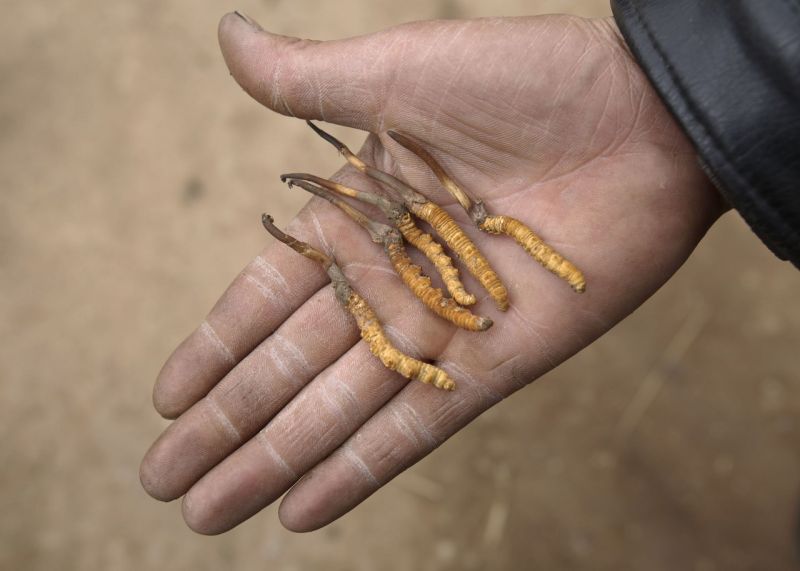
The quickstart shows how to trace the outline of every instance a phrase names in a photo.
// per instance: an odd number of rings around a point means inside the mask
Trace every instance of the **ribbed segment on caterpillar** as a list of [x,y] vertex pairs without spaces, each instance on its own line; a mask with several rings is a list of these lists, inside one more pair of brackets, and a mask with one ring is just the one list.
[[423,275],[420,267],[414,264],[409,257],[402,243],[390,241],[385,246],[390,261],[395,270],[414,295],[436,314],[461,328],[472,331],[483,331],[491,327],[492,323],[491,319],[473,314],[467,309],[457,304],[453,299],[445,297],[441,289],[432,287],[430,277]]
[[466,306],[475,304],[477,300],[475,296],[466,291],[459,277],[458,271],[454,266],[450,257],[445,254],[442,246],[427,233],[422,231],[417,227],[410,214],[406,212],[396,222],[396,226],[406,240],[425,255],[435,267],[440,275],[449,293],[458,304]]
[[585,291],[586,285],[585,277],[577,267],[559,254],[528,227],[520,221],[508,216],[487,216],[481,225],[481,229],[487,232],[495,234],[504,234],[511,237],[528,252],[530,256],[548,270],[567,282],[576,292],[581,293]]
[[348,298],[347,308],[355,318],[363,340],[367,343],[371,352],[389,369],[397,372],[406,378],[430,384],[440,389],[452,391],[455,387],[455,383],[446,372],[439,368],[406,355],[393,346],[387,337],[375,313],[363,298],[353,291]]
[[487,260],[474,244],[447,212],[437,205],[431,202],[427,202],[423,204],[414,204],[413,213],[430,224],[453,251],[458,255],[472,275],[476,277],[492,298],[501,311],[506,311],[509,307],[507,290]]

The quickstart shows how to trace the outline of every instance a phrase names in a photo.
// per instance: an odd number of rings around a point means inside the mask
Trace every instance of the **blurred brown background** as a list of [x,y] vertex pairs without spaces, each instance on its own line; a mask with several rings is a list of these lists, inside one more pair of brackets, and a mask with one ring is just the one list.
[[[183,525],[178,505],[152,501],[139,487],[137,472],[141,454],[166,425],[150,407],[151,384],[166,355],[198,322],[236,272],[262,247],[265,237],[257,216],[266,207],[284,221],[299,207],[303,194],[281,192],[277,174],[293,170],[333,172],[339,159],[319,146],[303,123],[272,114],[249,99],[230,78],[217,49],[216,23],[223,12],[239,7],[276,32],[325,39],[361,34],[408,20],[563,12],[589,16],[609,15],[607,0],[385,0],[193,2],[65,0],[5,4],[0,26],[0,444],[0,569],[16,570],[235,569],[649,569],[796,569],[797,513],[800,502],[800,273],[774,259],[733,213],[725,216],[675,278],[632,317],[577,357],[484,416],[347,517],[316,533],[296,536],[280,528],[274,506],[232,532],[214,539],[195,535]],[[360,134],[343,133],[355,145]]]

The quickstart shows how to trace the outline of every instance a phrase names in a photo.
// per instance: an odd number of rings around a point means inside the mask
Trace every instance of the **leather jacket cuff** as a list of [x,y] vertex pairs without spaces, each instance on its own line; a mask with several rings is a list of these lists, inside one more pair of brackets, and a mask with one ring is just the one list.
[[800,9],[796,3],[779,0],[612,0],[612,8],[616,22],[629,47],[662,99],[689,137],[723,195],[774,253],[800,267]]

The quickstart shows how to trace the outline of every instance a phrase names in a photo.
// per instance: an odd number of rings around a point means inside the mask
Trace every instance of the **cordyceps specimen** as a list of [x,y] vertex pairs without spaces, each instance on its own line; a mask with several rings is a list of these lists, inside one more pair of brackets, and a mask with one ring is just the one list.
[[262,214],[262,223],[270,234],[302,255],[319,263],[323,266],[330,278],[338,301],[355,317],[362,338],[368,345],[371,352],[389,369],[397,372],[407,378],[431,384],[440,389],[451,390],[455,389],[455,383],[446,372],[435,366],[418,360],[404,354],[391,344],[384,331],[376,314],[368,304],[350,285],[340,268],[333,259],[313,247],[290,236],[275,227],[271,216]]
[[407,208],[401,203],[384,197],[354,189],[333,181],[305,173],[292,173],[281,175],[281,181],[297,181],[302,180],[310,182],[341,195],[378,207],[389,221],[393,223],[407,241],[424,254],[432,263],[440,275],[448,291],[456,302],[461,305],[473,305],[476,301],[475,296],[466,291],[459,277],[458,271],[454,266],[450,257],[445,254],[442,246],[431,237],[429,233],[424,232],[417,226]]
[[341,142],[309,121],[306,122],[319,135],[334,146],[352,166],[368,176],[384,184],[399,195],[407,209],[416,216],[428,223],[462,261],[470,272],[481,284],[493,299],[500,310],[504,311],[508,310],[508,292],[488,261],[450,215],[444,210],[398,178],[366,164]]
[[452,299],[445,297],[441,289],[432,287],[430,278],[422,273],[421,267],[413,264],[406,251],[400,232],[396,229],[371,219],[362,212],[333,195],[325,189],[303,180],[286,177],[290,186],[297,185],[311,193],[328,201],[341,210],[366,230],[374,242],[382,245],[395,271],[415,296],[436,314],[461,328],[472,331],[485,331],[493,324],[489,318],[475,315],[465,308],[459,305]]
[[585,292],[586,284],[584,275],[576,266],[559,254],[528,227],[517,219],[503,215],[489,215],[482,201],[473,199],[462,189],[453,180],[427,150],[406,135],[394,130],[388,130],[388,136],[416,155],[428,165],[448,192],[455,198],[481,230],[493,234],[504,234],[510,236],[532,257],[545,268],[567,282],[577,293]]

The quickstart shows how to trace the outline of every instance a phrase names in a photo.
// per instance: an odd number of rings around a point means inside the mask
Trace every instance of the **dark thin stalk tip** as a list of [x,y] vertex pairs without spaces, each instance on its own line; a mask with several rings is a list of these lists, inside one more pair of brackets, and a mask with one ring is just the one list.
[[291,187],[296,185],[319,197],[327,200],[333,203],[337,200],[336,197],[332,196],[322,188],[318,186],[301,179],[289,179],[288,185]]
[[274,224],[274,220],[272,216],[262,212],[262,224],[267,231],[274,237],[279,240],[286,243],[288,236],[279,229]]
[[398,132],[394,129],[390,129],[386,131],[386,132],[388,136],[397,142],[399,142],[397,139],[403,135],[398,136]]
[[395,141],[404,146],[402,141],[409,139],[399,132],[394,129],[390,129],[386,131],[387,135]]
[[274,225],[274,220],[272,216],[262,212],[262,224],[267,231],[271,235],[278,240],[287,244],[289,244],[289,237]]
[[332,135],[323,130],[315,125],[314,123],[307,119],[306,124],[312,128],[312,130],[335,147],[341,152],[345,152],[346,146],[340,141]]

